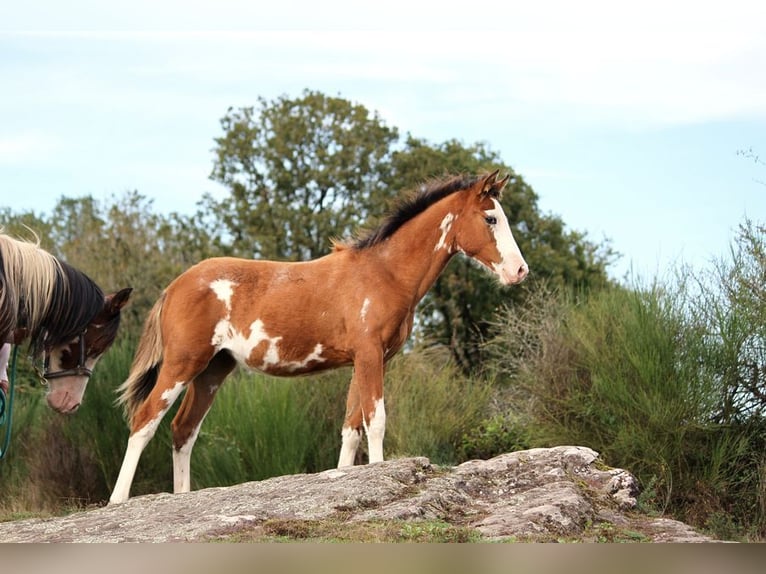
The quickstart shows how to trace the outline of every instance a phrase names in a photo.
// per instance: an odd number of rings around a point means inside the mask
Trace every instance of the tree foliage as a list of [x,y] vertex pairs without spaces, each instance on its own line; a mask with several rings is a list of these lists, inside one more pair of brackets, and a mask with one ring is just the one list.
[[301,97],[294,99],[282,96],[271,103],[260,97],[258,107],[230,109],[220,122],[225,135],[216,138],[215,162],[211,178],[229,188],[229,195],[219,202],[207,195],[203,203],[204,209],[214,214],[231,242],[233,252],[242,256],[293,260],[315,258],[328,252],[330,237],[348,234],[372,213],[388,191],[384,184],[384,177],[388,168],[392,144],[397,138],[397,130],[386,126],[380,118],[362,106],[337,97],[329,97],[317,92],[305,91]]
[[76,198],[61,197],[48,215],[38,216],[28,213],[16,218],[9,209],[0,215],[0,223],[10,235],[29,240],[39,239],[41,247],[87,274],[107,293],[128,286],[134,287],[130,304],[123,312],[123,330],[136,335],[145,316],[164,287],[184,269],[213,253],[189,218],[174,214],[158,214],[153,209],[153,202],[136,191],[129,191],[100,202],[91,196]]

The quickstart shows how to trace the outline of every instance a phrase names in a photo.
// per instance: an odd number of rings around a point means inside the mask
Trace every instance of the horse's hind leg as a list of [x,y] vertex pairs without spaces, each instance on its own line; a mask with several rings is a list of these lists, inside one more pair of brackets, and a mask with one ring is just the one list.
[[215,356],[203,372],[196,376],[193,382],[188,388],[178,412],[171,423],[173,439],[173,449],[174,493],[190,492],[190,459],[192,450],[203,421],[212,404],[218,389],[224,380],[236,366],[236,362],[227,351],[222,351]]
[[185,383],[181,382],[171,383],[165,382],[174,378],[168,377],[166,368],[161,368],[158,378],[157,383],[147,398],[132,417],[131,424],[131,431],[122,465],[116,482],[110,498],[110,504],[125,502],[129,497],[130,489],[141,454],[144,449],[155,433],[162,419],[181,393]]

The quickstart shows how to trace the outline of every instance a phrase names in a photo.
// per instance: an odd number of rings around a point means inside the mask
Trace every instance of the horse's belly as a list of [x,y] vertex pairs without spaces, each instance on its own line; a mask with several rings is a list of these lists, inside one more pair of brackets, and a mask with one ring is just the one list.
[[228,350],[241,365],[272,375],[283,376],[295,376],[332,368],[339,366],[337,354],[327,349],[320,342],[288,341],[282,336],[273,336],[267,333],[261,321],[254,321],[246,335],[235,328],[227,321],[221,321],[216,327],[211,343],[216,350]]

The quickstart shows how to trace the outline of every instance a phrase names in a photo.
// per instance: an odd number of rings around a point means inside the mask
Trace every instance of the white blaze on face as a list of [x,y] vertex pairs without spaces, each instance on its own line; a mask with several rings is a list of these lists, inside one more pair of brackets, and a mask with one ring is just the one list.
[[498,200],[493,198],[494,208],[485,212],[487,216],[494,216],[497,222],[490,227],[494,235],[497,248],[501,257],[501,262],[493,264],[493,270],[500,279],[502,283],[507,285],[517,283],[524,279],[528,271],[528,267],[512,234],[508,220]]
[[446,247],[446,238],[449,231],[456,217],[453,213],[448,213],[441,222],[440,227],[442,234],[434,249],[435,252]]

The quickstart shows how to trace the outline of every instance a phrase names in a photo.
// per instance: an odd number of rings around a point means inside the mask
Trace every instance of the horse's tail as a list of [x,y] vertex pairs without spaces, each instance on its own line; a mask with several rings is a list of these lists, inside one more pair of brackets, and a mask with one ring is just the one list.
[[151,310],[144,325],[143,332],[128,377],[123,384],[118,387],[119,396],[116,402],[124,406],[128,420],[131,421],[135,412],[148,396],[156,384],[159,368],[162,362],[163,343],[161,329],[161,314],[166,295],[164,291]]

